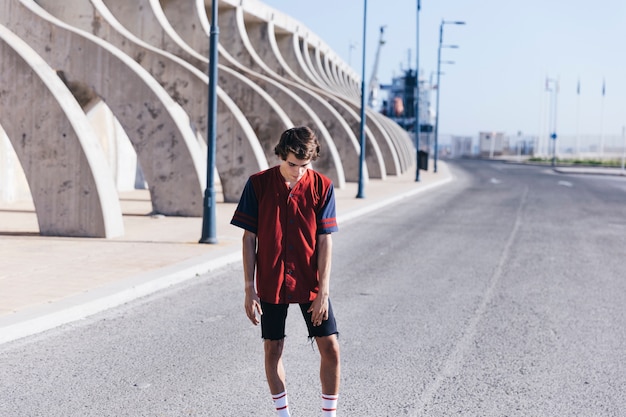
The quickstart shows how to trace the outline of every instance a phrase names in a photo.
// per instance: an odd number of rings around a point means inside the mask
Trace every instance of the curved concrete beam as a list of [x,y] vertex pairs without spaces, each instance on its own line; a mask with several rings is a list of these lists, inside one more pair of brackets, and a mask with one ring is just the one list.
[[8,0],[11,9],[10,18],[4,23],[20,36],[51,65],[64,71],[70,81],[82,82],[98,93],[118,119],[132,142],[151,191],[153,211],[168,215],[201,216],[206,162],[202,159],[199,145],[189,123],[189,118],[156,81],[138,64],[120,50],[92,35],[74,28],[53,17],[32,0]]
[[319,85],[315,82],[314,75],[308,69],[303,59],[301,54],[296,52],[300,49],[299,45],[302,41],[298,34],[291,32],[281,30],[275,26],[276,40],[276,44],[285,63],[292,63],[283,67],[284,75],[287,78],[291,78],[295,81],[307,85],[313,85],[319,89]]
[[[80,17],[73,13],[71,7],[54,0],[40,0],[48,10],[66,22],[88,31],[92,28],[103,39],[118,47],[142,65],[166,90],[176,102],[180,104],[190,116],[196,128],[196,132],[206,143],[208,83],[207,75],[180,58],[146,43],[127,30],[108,9],[102,0],[73,0],[73,3],[88,3],[92,6],[90,11],[83,7]],[[256,142],[256,135],[242,112],[224,91],[218,87],[218,120],[217,145],[221,151],[216,156],[216,166],[221,183],[221,188],[224,200],[229,202],[238,200],[246,183],[235,179],[233,175],[240,173],[242,168],[241,160],[246,159],[246,169],[256,172],[267,167],[267,161]],[[241,142],[233,141],[233,137],[246,139]]]
[[7,134],[20,161],[29,185],[37,216],[41,235],[110,238],[124,235],[124,230],[121,210],[112,174],[105,160],[96,135],[80,106],[54,70],[49,67],[41,57],[16,35],[0,24],[0,71],[2,81],[0,85],[0,121]]
[[[368,142],[366,149],[374,147],[378,147],[382,153],[384,160],[387,174],[392,175],[398,175],[401,171],[399,160],[396,149],[390,141],[389,137],[375,120],[367,116],[371,111],[367,111],[366,116],[366,138]],[[340,95],[335,95],[343,105],[339,105],[335,102],[331,102],[342,114],[352,114],[357,115],[358,125],[354,125],[356,134],[360,136],[360,115],[361,109],[360,102]],[[302,54],[306,52],[306,56],[310,56],[309,52],[304,51],[300,49],[309,50],[309,46],[305,45],[297,45],[293,44],[295,54]],[[351,111],[347,113],[344,110],[344,106],[348,107]]]
[[169,25],[163,13],[158,0],[101,0],[121,24],[125,28],[132,33],[138,38],[155,47],[173,54],[183,59],[195,67],[200,69],[205,72],[206,64],[206,57],[199,54],[179,39],[177,34]]
[[[304,100],[307,104],[318,116],[332,137],[337,151],[341,157],[345,177],[347,181],[358,181],[359,175],[359,143],[350,125],[327,100],[328,96],[324,96],[310,88],[279,75],[281,66],[274,52],[275,47],[272,43],[273,31],[271,22],[253,21],[246,23],[246,32],[248,33],[251,46],[263,64],[259,69],[265,74],[291,90]],[[385,172],[382,159],[376,159],[376,153],[368,160],[366,166],[367,172],[370,177],[381,178]]]
[[397,144],[399,154],[403,161],[402,167],[404,167],[403,171],[414,168],[414,164],[416,163],[415,148],[413,141],[408,133],[397,124],[385,116],[377,112],[373,112],[374,114],[392,138],[392,141]]
[[[305,100],[288,87],[270,77],[261,74],[250,69],[259,67],[260,58],[256,55],[248,37],[245,27],[243,10],[239,7],[220,10],[220,20],[224,23],[220,26],[226,28],[219,33],[222,47],[221,55],[230,66],[249,77],[258,85],[269,93],[286,112],[295,125],[308,125],[316,131],[324,151],[316,162],[316,169],[330,177],[338,188],[343,188],[345,184],[345,174],[339,153],[331,135],[318,115]],[[279,136],[269,139],[275,144]],[[236,53],[236,57],[230,53]]]
[[[238,201],[247,179],[250,175],[268,167],[267,160],[274,159],[273,146],[259,141],[258,137],[279,137],[282,132],[293,123],[271,95],[250,80],[219,64],[219,90],[225,92],[232,101],[243,113],[254,134],[246,138],[248,143],[240,143],[238,148],[249,146],[260,151],[253,154],[239,152],[235,155],[228,148],[235,145],[231,137],[226,137],[218,145],[217,159],[228,161],[231,166],[236,165],[236,169],[230,169],[228,178],[221,176],[223,189],[227,188],[228,194],[224,196],[227,201]],[[129,7],[123,6],[116,10],[116,14],[124,14],[123,19],[129,23],[134,22],[135,28],[127,28],[139,36],[146,36],[156,43],[156,38],[168,41],[156,46],[172,49],[172,53],[184,55],[186,59],[193,55],[192,62],[206,70],[208,66],[208,60],[192,49],[174,30],[162,9],[159,3],[149,0],[139,0]],[[264,163],[261,167],[257,162],[259,155],[263,155]],[[104,0],[109,4],[126,3],[116,0]],[[223,131],[221,126],[218,122],[218,130]]]
[[[254,141],[260,143],[266,159],[272,161],[275,157],[274,150],[276,139],[287,129],[294,125],[287,114],[269,94],[251,79],[227,66],[220,64],[218,74],[218,86],[228,92],[229,96],[242,109],[249,121],[255,133]],[[194,50],[200,54],[208,55],[209,43],[208,33],[210,29],[204,6],[204,1],[180,1],[162,2],[163,12],[174,30],[187,45],[195,45]],[[249,174],[254,173],[246,171],[246,176],[241,178],[246,181]],[[220,54],[226,53],[220,47]]]
[[102,0],[66,0],[62,2],[55,0],[37,0],[38,4],[51,14],[60,20],[76,28],[93,34],[115,46],[132,58],[151,74],[166,90],[169,94],[185,111],[189,116],[196,134],[205,138],[207,129],[206,110],[208,105],[207,98],[208,84],[207,76],[185,61],[173,55],[156,48],[140,39],[123,27],[120,23],[111,13]]
[[[360,115],[334,94],[311,84],[302,79],[295,71],[306,76],[302,57],[299,53],[299,42],[298,35],[284,32],[281,28],[272,23],[268,27],[270,33],[268,37],[274,58],[265,58],[268,63],[274,62],[277,67],[273,68],[275,73],[284,73],[286,82],[292,82],[309,89],[325,99],[348,125],[356,142],[356,152],[360,155],[360,146],[358,142],[360,135]],[[384,156],[366,123],[366,139],[368,143],[366,147],[366,164],[371,178],[386,178],[387,172],[387,163]],[[299,60],[300,64],[290,65],[286,62],[290,57],[292,62]],[[289,58],[283,58],[285,53]],[[346,164],[345,157],[343,161]]]

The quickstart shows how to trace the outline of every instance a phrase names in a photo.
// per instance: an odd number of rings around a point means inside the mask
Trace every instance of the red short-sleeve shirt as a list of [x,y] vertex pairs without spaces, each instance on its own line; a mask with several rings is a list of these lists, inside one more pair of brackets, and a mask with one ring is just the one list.
[[316,298],[318,290],[317,248],[317,235],[337,231],[334,189],[331,179],[309,168],[292,189],[288,188],[280,172],[280,165],[250,176],[231,222],[230,223],[256,234],[258,239],[256,265],[256,288],[259,298],[263,301],[275,304],[302,303],[312,301]]

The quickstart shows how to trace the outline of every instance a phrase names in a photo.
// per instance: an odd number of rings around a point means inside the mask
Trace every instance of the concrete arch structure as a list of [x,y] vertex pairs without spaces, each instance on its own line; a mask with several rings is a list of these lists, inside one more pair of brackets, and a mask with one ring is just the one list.
[[169,94],[185,111],[189,115],[193,128],[198,136],[206,137],[207,122],[206,118],[208,82],[207,76],[185,61],[173,55],[158,49],[138,38],[123,27],[106,6],[102,0],[66,0],[62,2],[55,0],[37,0],[38,4],[48,12],[60,20],[76,28],[92,34],[118,48],[137,62],[150,73]]
[[35,207],[40,234],[45,235],[110,238],[123,235],[124,231],[121,210],[112,177],[97,139],[84,113],[68,89],[58,76],[32,48],[4,26],[0,26],[0,75],[3,80],[0,84],[0,121],[20,161],[28,182]]
[[[221,46],[219,53],[226,56],[218,66],[218,85],[228,92],[229,96],[244,112],[256,135],[254,139],[260,144],[267,161],[275,159],[274,151],[275,139],[294,124],[289,116],[273,97],[252,79],[224,64],[224,62],[231,62],[231,59]],[[184,47],[193,49],[200,56],[209,56],[209,28],[203,2],[193,1],[161,1],[162,14],[169,21],[163,26],[170,26],[179,38],[179,42],[184,42]],[[246,170],[240,178],[243,186],[252,172]],[[208,60],[204,59],[203,65],[208,67]],[[247,161],[243,160],[243,165],[247,165]]]
[[[39,0],[47,10],[68,23],[87,31],[94,27],[98,27],[93,31],[102,39],[118,47],[144,67],[166,90],[175,101],[190,115],[196,133],[206,143],[208,83],[208,75],[180,58],[146,43],[127,30],[113,15],[102,0],[71,0],[69,7],[67,2],[60,3],[54,0]],[[238,201],[245,183],[236,179],[242,168],[241,160],[246,159],[248,172],[256,172],[267,167],[267,161],[257,145],[253,128],[248,124],[243,112],[222,88],[218,88],[218,114],[220,130],[217,137],[217,145],[220,150],[216,158],[216,167],[219,175],[224,201]],[[81,6],[81,14],[72,13],[72,6]],[[231,140],[238,137],[245,140]]]
[[[220,42],[223,47],[220,55],[225,59],[225,63],[253,80],[270,94],[285,110],[295,125],[308,125],[316,131],[324,150],[314,166],[333,180],[336,187],[341,188],[345,186],[345,174],[342,162],[334,140],[318,113],[311,108],[312,103],[318,111],[324,112],[326,110],[320,105],[316,106],[315,98],[309,95],[304,97],[273,78],[262,74],[263,65],[260,58],[256,54],[248,36],[244,21],[244,11],[240,6],[233,8],[224,8],[220,10],[219,19],[225,23],[220,33]],[[270,140],[275,144],[278,137],[274,137]]]
[[[259,140],[269,160],[276,159],[273,150],[278,138],[284,129],[296,125],[308,125],[316,129],[321,142],[326,150],[316,162],[316,168],[330,177],[334,182],[337,189],[345,186],[345,171],[341,161],[340,154],[333,139],[322,120],[323,115],[330,116],[327,109],[323,107],[323,103],[307,100],[307,94],[301,95],[274,79],[263,75],[261,71],[257,71],[262,63],[255,54],[250,42],[245,26],[241,7],[237,6],[230,8],[220,8],[220,19],[227,17],[231,23],[222,26],[234,29],[230,32],[221,31],[220,37],[221,41],[219,52],[224,64],[220,66],[220,71],[226,72],[226,66],[239,73],[267,93],[269,98],[277,103],[285,112],[291,122],[289,126],[282,126],[274,124],[271,119],[260,119],[258,124],[259,128],[272,133],[271,135],[258,135]],[[204,29],[206,41],[208,39],[210,29],[205,7],[200,7],[196,16],[200,19],[196,22]],[[234,99],[238,101],[238,95],[234,93]],[[244,95],[240,100],[248,101]],[[280,131],[276,131],[276,127],[280,127]],[[196,2],[196,7],[202,3]],[[174,18],[179,23],[181,19]],[[242,59],[247,65],[242,64]],[[231,54],[232,49],[235,53]]]
[[[266,22],[257,23],[258,29],[264,32],[250,37],[252,43],[262,65],[257,65],[257,61],[252,61],[259,71],[266,73],[297,92],[306,96],[311,95],[314,103],[321,101],[321,105],[326,107],[326,114],[331,113],[324,120],[325,124],[332,120],[341,125],[341,131],[331,124],[328,126],[331,133],[337,139],[335,143],[341,153],[346,177],[349,181],[356,181],[358,177],[358,155],[360,151],[357,137],[360,131],[360,118],[358,114],[353,112],[340,100],[335,95],[306,82],[286,64],[279,50],[277,37],[274,31],[275,27],[274,21]],[[376,142],[372,140],[371,132],[367,129],[370,144],[367,148],[366,157],[366,167],[371,177],[385,179],[387,172],[383,156]],[[282,29],[283,33],[294,41],[296,35],[286,30]],[[305,71],[302,67],[297,67],[303,70],[300,74]]]
[[[69,90],[86,110],[100,98],[124,144],[128,135],[150,188],[154,212],[170,215],[201,216],[206,167],[206,146],[203,140],[208,122],[207,111],[209,25],[207,10],[213,0],[0,0],[0,23],[39,54],[49,67],[58,69]],[[219,0],[220,28],[216,163],[225,201],[237,201],[248,175],[268,167],[268,161],[276,159],[272,148],[283,129],[303,123],[315,128],[327,153],[314,166],[333,179],[337,188],[343,187],[346,181],[357,181],[359,176],[360,92],[361,81],[358,75],[318,37],[299,22],[256,0]],[[407,133],[383,115],[367,109],[366,127],[366,174],[368,178],[386,179],[388,175],[399,175],[415,165],[415,149]],[[113,170],[89,158],[79,164],[84,175],[98,178]],[[50,104],[60,126],[69,122],[58,104]],[[82,138],[65,143],[76,152],[90,140]],[[0,93],[13,83],[0,74]],[[75,88],[76,84],[89,93],[86,101],[80,98]],[[105,145],[115,132],[96,134]],[[123,179],[129,179],[134,171],[126,169]],[[3,52],[0,58],[5,63],[9,52]],[[123,151],[134,157],[132,150],[125,146]],[[114,163],[119,155],[106,156]],[[44,175],[35,169],[29,175]],[[28,134],[39,134],[34,127]]]
[[[390,175],[399,175],[402,171],[396,148],[390,141],[389,137],[380,127],[378,123],[370,117],[371,111],[366,109],[366,136],[367,140],[366,153],[367,156],[368,148],[379,147],[382,153],[385,163],[386,173]],[[344,105],[340,105],[336,102],[332,102],[336,109],[346,115],[356,115],[358,121],[354,124],[355,130],[355,134],[360,134],[360,102],[340,95],[335,95]],[[291,45],[297,48],[293,50],[295,54],[305,55],[302,59],[298,59],[297,62],[305,62],[308,55],[310,59],[309,46],[299,41],[299,45]],[[350,110],[346,112],[346,107]]]
[[[274,144],[260,138],[272,138],[272,141],[293,124],[289,116],[285,111],[285,107],[278,104],[274,96],[259,86],[251,79],[242,75],[223,65],[219,65],[218,80],[220,87],[243,112],[255,135],[249,139],[251,145],[262,150],[265,158],[265,167],[269,166],[267,160],[273,159],[273,148]],[[115,10],[123,18],[127,25],[135,23],[135,27],[128,29],[139,37],[145,37],[157,47],[171,48],[171,53],[177,54],[191,61],[205,71],[208,66],[208,60],[190,47],[176,32],[169,22],[163,10],[155,10],[161,8],[160,3],[150,0],[139,0],[131,5],[126,5],[126,2],[117,0],[105,0],[112,7],[121,6]],[[258,165],[248,159],[252,157],[257,158],[258,154],[240,153],[236,158],[231,161],[236,161],[239,168],[236,172],[231,171],[229,176],[225,180],[236,186],[238,193],[228,197],[228,201],[237,201],[249,176],[254,173],[259,171]],[[228,136],[218,144],[218,158],[223,154],[224,148],[230,145]]]
[[154,212],[168,215],[201,216],[204,175],[206,163],[200,157],[199,145],[190,126],[188,117],[157,82],[138,64],[120,50],[92,35],[74,28],[53,17],[32,0],[8,0],[8,18],[4,23],[24,40],[53,66],[64,71],[70,81],[81,82],[88,86],[104,100],[120,122],[132,142],[149,185]]
[[[351,134],[351,140],[355,149],[356,157],[347,161],[344,157],[344,165],[349,164],[351,170],[353,181],[358,181],[358,157],[360,153],[360,115],[350,109],[345,102],[329,92],[310,85],[307,86],[303,81],[290,81],[299,78],[293,73],[281,55],[275,33],[275,25],[271,23],[267,25],[268,34],[267,39],[270,45],[268,56],[264,57],[265,61],[269,63],[274,63],[273,71],[277,74],[281,72],[289,75],[283,78],[284,82],[300,86],[311,90],[324,99],[335,111],[350,130]],[[369,143],[366,147],[366,165],[368,172],[368,177],[375,178],[385,179],[387,175],[387,169],[384,157],[377,142],[371,139],[373,138],[370,130],[366,127],[366,137]],[[351,154],[342,154],[349,158]]]
[[[258,69],[291,89],[306,100],[309,105],[319,114],[322,121],[332,136],[339,153],[342,157],[342,162],[347,181],[358,181],[359,171],[359,157],[360,149],[358,139],[347,119],[340,114],[329,102],[335,98],[322,90],[313,88],[280,75],[284,72],[285,65],[277,54],[277,48],[274,38],[274,21],[246,23],[246,30],[250,35],[250,42],[256,54],[264,65]],[[374,178],[383,178],[386,172],[380,152],[373,152],[366,162],[367,175]]]
[[[280,68],[276,70],[268,69],[267,63],[271,61],[267,56],[261,57],[262,65],[257,64],[259,60],[251,61],[251,65],[256,64],[260,67],[259,71],[271,72],[274,76],[284,73],[308,88],[316,92],[322,91],[327,101],[348,120],[356,115],[358,121],[350,120],[354,135],[360,135],[360,115],[353,111],[346,111],[344,100],[350,107],[359,106],[356,102],[336,93],[339,84],[332,81],[330,77],[318,74],[326,74],[326,69],[330,68],[330,64],[323,65],[321,57],[324,56],[324,61],[330,62],[329,53],[322,53],[320,48],[309,45],[298,35],[297,47],[288,48],[294,44],[287,44],[288,56],[294,57],[293,61],[300,74],[322,86],[326,83],[327,89],[316,88],[291,70],[282,58],[278,47],[272,46],[273,51]],[[371,170],[374,177],[384,178],[387,173],[397,174],[403,171],[403,166],[397,156],[398,145],[392,143],[394,139],[381,129],[381,125],[374,120],[367,118],[366,123],[366,131],[369,146],[366,147],[366,159],[374,156],[381,159],[375,170]],[[272,11],[271,16],[272,21],[279,20],[285,33],[294,33],[293,21],[284,17],[280,21],[280,14]],[[249,38],[275,41],[276,46],[278,43],[273,32],[268,34],[264,33],[259,33]],[[256,10],[250,12],[255,14],[259,21],[265,22],[268,18],[262,11]],[[315,38],[311,33],[305,33],[306,38]],[[267,51],[268,47],[257,48],[261,51]],[[317,45],[322,45],[321,41],[313,39]],[[386,157],[383,169],[382,165],[382,157]],[[368,162],[368,168],[374,166]],[[306,65],[307,57],[310,64]],[[317,61],[317,66],[311,63]],[[295,38],[290,38],[295,42]],[[303,52],[304,50],[313,52]]]

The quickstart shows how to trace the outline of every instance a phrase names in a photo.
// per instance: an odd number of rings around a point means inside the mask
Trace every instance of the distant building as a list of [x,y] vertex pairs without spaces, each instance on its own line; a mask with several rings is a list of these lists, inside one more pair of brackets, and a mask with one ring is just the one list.
[[501,132],[479,132],[479,155],[482,157],[488,157],[492,158],[495,156],[500,156],[509,151],[509,139]]
[[451,136],[450,156],[452,158],[457,158],[470,156],[473,154],[472,147],[473,138],[470,136]]

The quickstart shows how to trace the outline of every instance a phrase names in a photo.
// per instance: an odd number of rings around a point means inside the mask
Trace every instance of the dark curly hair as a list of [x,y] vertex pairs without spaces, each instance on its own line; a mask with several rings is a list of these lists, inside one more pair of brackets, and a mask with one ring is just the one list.
[[309,127],[303,126],[289,129],[282,133],[280,140],[274,151],[282,160],[286,160],[289,153],[293,153],[298,159],[303,160],[309,159],[314,162],[320,155],[320,144],[315,133]]

